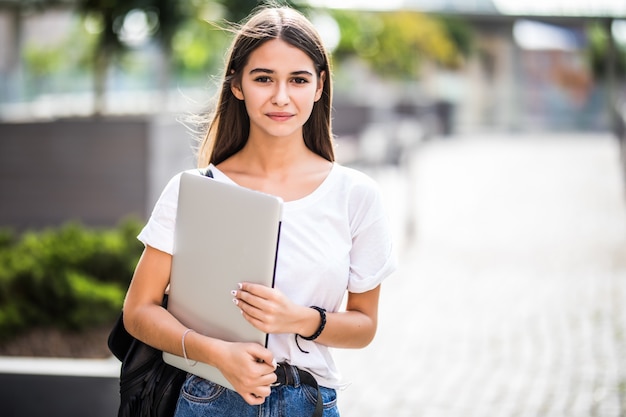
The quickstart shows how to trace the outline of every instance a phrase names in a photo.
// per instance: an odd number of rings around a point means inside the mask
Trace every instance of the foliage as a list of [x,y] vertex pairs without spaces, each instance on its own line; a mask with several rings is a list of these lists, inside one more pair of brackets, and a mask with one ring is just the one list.
[[[189,13],[189,17],[179,25],[171,40],[171,59],[176,75],[183,79],[192,79],[203,78],[210,74],[214,74],[223,67],[225,54],[232,35],[229,31],[230,24],[241,22],[252,10],[260,5],[268,3],[268,0],[261,1],[255,0],[222,0],[218,3],[204,0],[197,0],[191,4],[195,12]],[[280,1],[273,0],[272,4],[287,4],[302,11],[308,9],[289,1]]]
[[341,40],[333,55],[338,61],[355,55],[368,62],[373,69],[381,75],[391,77],[413,78],[418,74],[422,61],[430,60],[449,68],[459,67],[463,62],[463,58],[471,53],[472,33],[468,25],[459,20],[438,18],[417,12],[406,11],[380,12],[376,13],[347,10],[332,10],[331,13],[341,28]]
[[458,54],[466,58],[470,56],[474,51],[474,30],[466,21],[457,17],[447,16],[441,16],[437,18],[446,31],[450,39],[456,47]]
[[24,59],[28,64],[29,70],[37,77],[42,77],[48,74],[58,71],[62,66],[64,61],[63,56],[56,48],[48,48],[41,46],[30,44],[25,46],[23,54],[24,55]]
[[[98,35],[98,40],[93,57],[95,101],[95,113],[104,112],[104,97],[106,90],[106,73],[111,61],[128,50],[128,45],[123,42],[123,31],[126,18],[139,11],[154,18],[155,22],[151,36],[159,47],[164,58],[161,70],[165,77],[169,77],[171,63],[184,65],[191,63],[194,67],[183,67],[192,70],[214,64],[217,56],[210,48],[213,42],[204,43],[204,49],[199,45],[203,38],[193,40],[184,34],[177,36],[182,28],[186,27],[188,36],[190,32],[189,22],[200,17],[207,8],[216,9],[214,2],[207,0],[184,1],[160,0],[78,0],[78,11],[85,16],[99,21],[101,30]],[[262,2],[251,0],[221,0],[220,4],[224,7],[220,9],[225,17],[237,22]],[[191,47],[200,54],[192,58],[190,52],[182,52],[181,44]],[[174,47],[179,54],[176,60],[170,60]],[[213,40],[219,44],[222,39],[209,36],[204,39]],[[167,87],[168,79],[163,79],[162,87]]]
[[76,223],[69,223],[59,228],[40,231],[29,231],[20,235],[5,229],[0,234],[0,340],[10,337],[26,329],[34,327],[54,327],[78,330],[111,321],[119,314],[126,289],[143,246],[135,237],[140,229],[140,221],[130,219],[111,230],[88,229]]
[[203,20],[198,18],[194,19],[190,19],[182,25],[174,37],[172,43],[172,63],[177,74],[182,78],[192,77],[196,76],[204,77],[213,72],[222,65],[223,53],[216,53],[216,51],[225,51],[229,39],[227,34]]
[[[239,22],[260,4],[287,4],[307,14],[312,10],[304,1],[272,0],[124,0],[79,0],[74,3],[80,19],[76,19],[74,27],[63,42],[57,45],[26,45],[25,52],[27,83],[26,92],[74,91],[89,88],[84,68],[89,66],[92,71],[96,113],[106,111],[105,105],[106,83],[110,66],[113,62],[125,77],[133,77],[133,83],[142,83],[150,88],[156,79],[160,88],[169,88],[169,77],[176,74],[178,86],[201,82],[221,68],[230,34],[221,28],[229,22]],[[355,56],[366,62],[371,68],[384,77],[411,79],[418,77],[422,65],[426,60],[451,69],[462,66],[466,57],[472,52],[472,31],[467,23],[460,19],[447,16],[437,16],[410,11],[370,12],[352,10],[330,9],[326,11],[338,22],[341,33],[340,43],[332,53],[335,62],[339,67],[344,59]],[[125,19],[138,11],[143,12],[150,22],[150,32],[144,44],[136,47],[124,41],[123,31]],[[31,0],[40,8],[51,7],[57,1]],[[146,55],[158,50],[163,59],[147,62]]]
[[[589,43],[588,48],[588,56],[589,62],[595,77],[599,79],[603,79],[607,77],[607,56],[609,49],[609,42],[611,34],[605,24],[594,22],[587,29],[587,34]],[[626,48],[616,45],[615,70],[617,75],[626,73]]]
[[91,61],[96,38],[86,30],[83,22],[75,18],[66,35],[56,42],[43,44],[30,41],[23,48],[24,73],[27,86],[26,91],[35,94],[39,93],[79,91],[87,84],[87,78],[82,69],[88,66]]

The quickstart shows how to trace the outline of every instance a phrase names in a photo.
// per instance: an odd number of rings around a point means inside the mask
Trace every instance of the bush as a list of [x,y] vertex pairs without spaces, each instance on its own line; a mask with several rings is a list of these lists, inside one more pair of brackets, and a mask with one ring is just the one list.
[[141,226],[139,220],[129,219],[113,229],[89,229],[77,223],[69,223],[56,229],[26,232],[19,236],[7,230],[0,231],[0,341],[30,328],[37,327],[53,327],[63,329],[79,330],[113,321],[120,312],[126,290],[143,246],[136,238]]

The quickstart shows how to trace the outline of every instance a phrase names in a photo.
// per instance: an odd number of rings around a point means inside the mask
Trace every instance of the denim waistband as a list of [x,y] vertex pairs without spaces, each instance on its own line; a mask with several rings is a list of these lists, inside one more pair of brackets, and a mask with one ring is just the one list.
[[319,385],[311,373],[289,364],[285,362],[280,362],[275,371],[278,380],[271,386],[279,386],[283,385],[290,386],[298,386],[302,384],[313,387],[317,392],[317,400],[315,410],[312,417],[321,417],[323,412],[323,402]]

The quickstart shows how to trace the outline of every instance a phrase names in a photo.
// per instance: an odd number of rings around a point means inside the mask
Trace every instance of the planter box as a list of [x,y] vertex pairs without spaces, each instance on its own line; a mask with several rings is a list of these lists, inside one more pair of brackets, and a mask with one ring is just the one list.
[[109,359],[67,359],[45,358],[0,357],[0,414],[4,417],[36,417],[40,416],[53,417],[116,417],[119,403],[119,378],[120,362],[113,357]]

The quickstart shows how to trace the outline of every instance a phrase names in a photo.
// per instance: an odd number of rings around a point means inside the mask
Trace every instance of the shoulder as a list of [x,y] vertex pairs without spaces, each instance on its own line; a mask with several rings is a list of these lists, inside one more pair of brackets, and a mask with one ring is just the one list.
[[357,195],[369,195],[374,196],[378,195],[380,191],[378,183],[371,177],[367,174],[359,170],[349,167],[341,165],[336,163],[334,167],[336,181],[339,185],[346,192]]
[[333,168],[338,178],[343,181],[347,184],[351,185],[376,186],[374,179],[364,172],[351,167],[335,163]]
[[336,164],[334,168],[335,183],[336,187],[335,190],[340,199],[346,206],[350,220],[353,225],[362,224],[368,224],[385,215],[385,205],[382,197],[382,193],[378,184],[371,176],[359,170],[352,168]]
[[181,178],[183,174],[190,174],[200,176],[205,175],[205,173],[208,168],[201,169],[195,168],[194,169],[190,169],[178,172],[171,177],[167,185],[166,184],[166,188],[170,187],[171,188],[178,188],[180,181]]
[[171,204],[175,204],[177,200],[180,187],[180,180],[183,174],[186,173],[199,176],[204,175],[205,169],[189,169],[187,170],[181,171],[173,175],[165,186],[163,190],[159,199],[160,203]]

